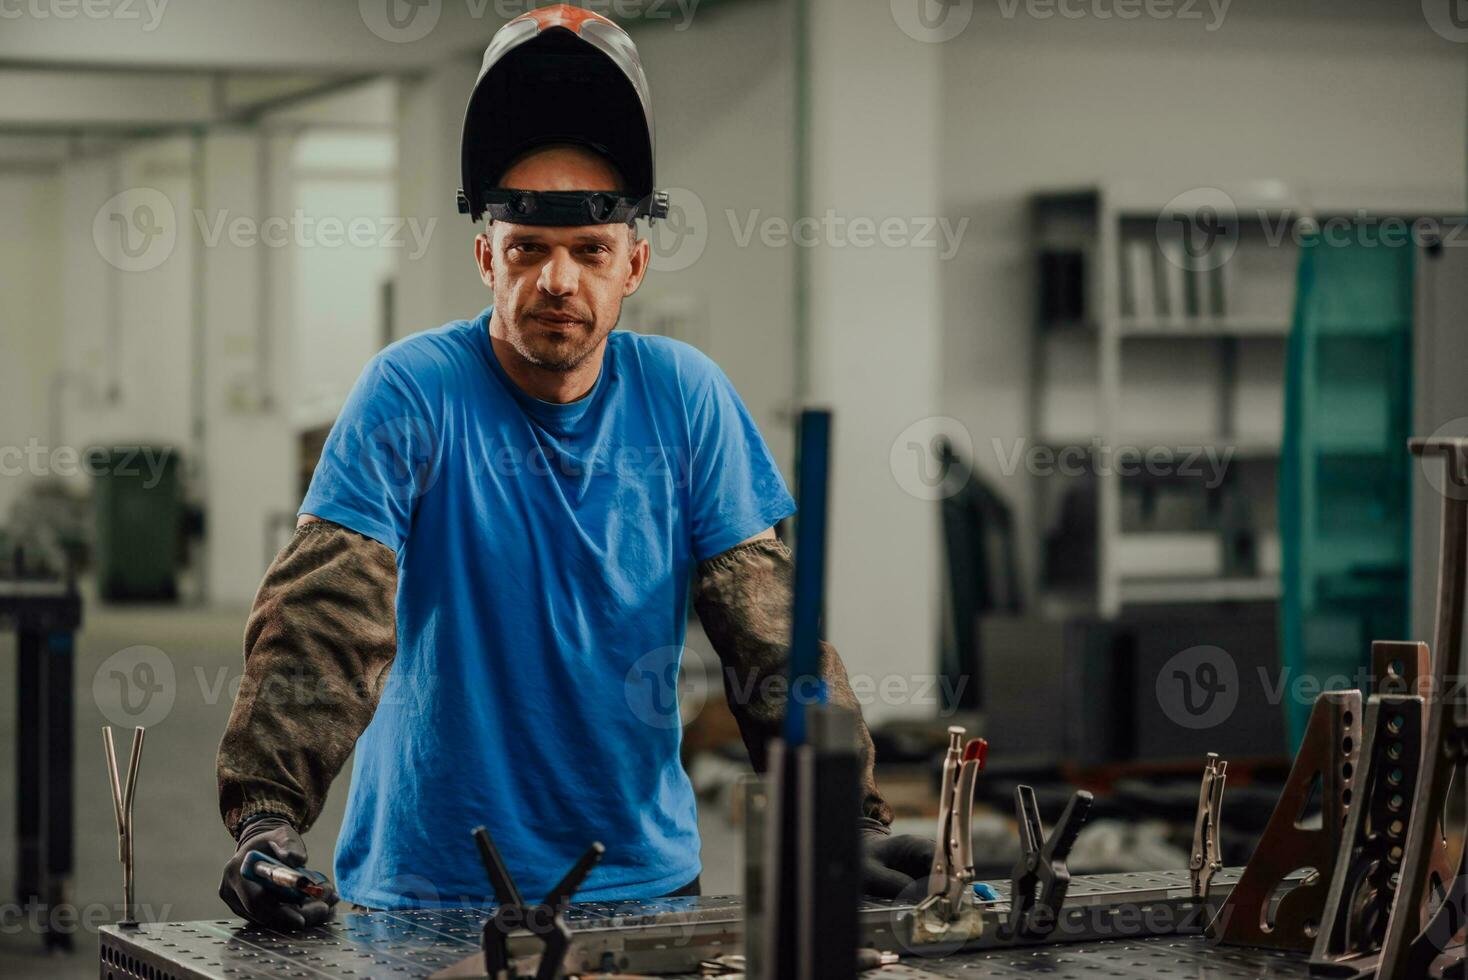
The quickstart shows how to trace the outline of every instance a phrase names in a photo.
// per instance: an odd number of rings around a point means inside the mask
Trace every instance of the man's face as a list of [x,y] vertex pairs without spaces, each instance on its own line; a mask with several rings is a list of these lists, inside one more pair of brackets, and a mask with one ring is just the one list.
[[[476,239],[476,256],[484,282],[494,291],[495,313],[505,331],[507,340],[525,360],[543,370],[571,372],[596,350],[618,321],[623,299],[636,291],[646,271],[650,247],[626,225],[607,224],[566,227],[523,225],[498,220]],[[531,190],[620,190],[620,179],[614,169],[594,152],[575,147],[557,146],[534,152],[513,165],[500,180],[503,187]]]

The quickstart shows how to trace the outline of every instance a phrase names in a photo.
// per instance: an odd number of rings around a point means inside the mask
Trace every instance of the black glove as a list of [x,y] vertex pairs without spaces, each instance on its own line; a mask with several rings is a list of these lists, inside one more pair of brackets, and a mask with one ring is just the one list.
[[332,917],[335,898],[330,904],[316,898],[298,905],[257,883],[244,878],[241,873],[244,860],[250,852],[257,851],[295,868],[305,867],[307,860],[307,850],[298,831],[285,819],[272,814],[249,821],[241,831],[237,851],[225,867],[219,891],[220,896],[234,913],[254,923],[284,930],[297,930],[324,923]]
[[933,840],[911,835],[892,835],[887,826],[872,818],[861,818],[863,891],[868,895],[885,898],[896,898],[916,880],[926,878],[931,874],[936,844]]

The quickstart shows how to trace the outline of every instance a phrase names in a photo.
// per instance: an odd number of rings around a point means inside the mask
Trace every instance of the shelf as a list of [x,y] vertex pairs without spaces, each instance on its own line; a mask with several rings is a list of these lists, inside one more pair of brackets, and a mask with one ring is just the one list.
[[[1129,459],[1153,449],[1160,449],[1182,454],[1202,448],[1232,448],[1230,459],[1269,459],[1279,456],[1281,448],[1278,438],[1225,436],[1217,434],[1192,436],[1172,435],[1145,435],[1132,433],[1119,436],[1113,452]],[[1052,448],[1081,447],[1090,449],[1095,441],[1102,438],[1097,434],[1083,433],[1058,433],[1039,437],[1039,443]]]
[[1195,578],[1175,577],[1166,579],[1123,579],[1120,583],[1120,595],[1122,604],[1145,604],[1240,601],[1276,601],[1282,592],[1279,580],[1273,577],[1241,578]]
[[[1211,317],[1195,316],[1152,318],[1121,317],[1117,332],[1121,338],[1213,339],[1233,337],[1259,337],[1285,339],[1292,327],[1288,319],[1241,317]],[[1098,335],[1100,331],[1097,324],[1090,320],[1055,320],[1041,323],[1046,333]]]
[[1291,325],[1287,319],[1233,317],[1171,317],[1167,318],[1123,318],[1118,332],[1124,337],[1201,339],[1235,337],[1270,337],[1283,339],[1288,336]]

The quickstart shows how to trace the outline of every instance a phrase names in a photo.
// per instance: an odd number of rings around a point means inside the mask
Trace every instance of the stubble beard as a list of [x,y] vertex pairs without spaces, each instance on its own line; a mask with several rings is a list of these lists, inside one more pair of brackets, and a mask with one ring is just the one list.
[[511,345],[524,360],[542,370],[557,373],[569,373],[580,367],[606,337],[610,330],[599,330],[594,323],[564,339],[553,339],[543,334],[536,334],[543,329],[533,317],[526,317],[529,326],[518,326],[508,332]]

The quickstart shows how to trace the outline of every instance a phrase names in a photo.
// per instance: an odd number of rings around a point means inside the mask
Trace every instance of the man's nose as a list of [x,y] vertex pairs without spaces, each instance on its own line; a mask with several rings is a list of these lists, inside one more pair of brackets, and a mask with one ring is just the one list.
[[570,296],[576,293],[579,281],[579,269],[567,250],[563,249],[553,249],[549,257],[542,267],[538,283],[539,290],[554,296]]

